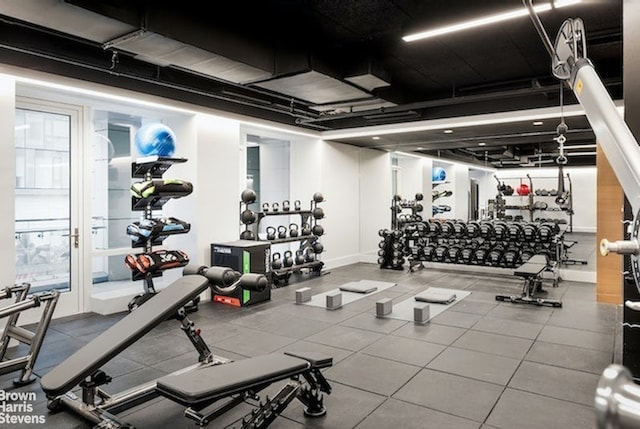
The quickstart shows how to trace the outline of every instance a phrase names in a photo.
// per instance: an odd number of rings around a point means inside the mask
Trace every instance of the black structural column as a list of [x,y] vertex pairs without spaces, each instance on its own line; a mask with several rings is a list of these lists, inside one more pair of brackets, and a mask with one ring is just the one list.
[[[637,141],[640,136],[640,85],[636,84],[640,71],[640,27],[640,2],[636,0],[623,0],[623,75],[625,120]],[[623,322],[623,364],[630,369],[635,379],[640,378],[640,312],[631,310],[624,306]],[[624,300],[640,301],[640,295],[634,281],[629,281],[629,276],[625,276],[624,289]],[[625,212],[625,219],[633,219],[636,214],[631,212],[630,207],[626,203]],[[625,270],[630,270],[629,256],[625,256]]]

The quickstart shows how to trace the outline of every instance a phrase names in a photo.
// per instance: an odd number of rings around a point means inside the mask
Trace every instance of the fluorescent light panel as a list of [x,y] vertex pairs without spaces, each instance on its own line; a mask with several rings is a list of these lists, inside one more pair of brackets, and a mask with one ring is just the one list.
[[[513,10],[494,15],[487,16],[464,22],[408,35],[401,38],[406,42],[410,42],[438,36],[464,30],[505,21],[528,15],[530,11],[525,7]],[[579,3],[583,0],[556,0],[553,4],[547,3],[532,7],[536,13],[546,12],[554,8],[559,8],[568,6]]]

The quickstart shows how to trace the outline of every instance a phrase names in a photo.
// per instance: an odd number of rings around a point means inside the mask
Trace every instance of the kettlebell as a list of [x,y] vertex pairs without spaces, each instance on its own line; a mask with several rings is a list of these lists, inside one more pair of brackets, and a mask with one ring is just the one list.
[[291,223],[289,226],[289,236],[293,238],[298,237],[299,232],[298,227],[298,225],[294,223]]
[[285,211],[290,211],[290,201],[288,200],[284,200],[282,204],[282,210]]
[[318,224],[317,224],[313,226],[312,231],[313,235],[320,236],[322,236],[324,233],[324,229],[322,225]]
[[281,225],[282,226],[278,226],[278,238],[283,239],[287,237],[287,229],[286,227]]
[[294,261],[292,251],[288,250],[284,252],[283,257],[283,263],[284,267],[290,267],[294,265]]
[[266,229],[267,236],[267,240],[275,240],[276,238],[276,231],[275,227],[271,226],[268,226]]
[[295,263],[296,265],[300,265],[304,263],[305,262],[305,258],[303,250],[297,250],[295,254]]
[[279,210],[279,202],[278,204],[277,202],[272,204],[272,208],[273,212],[278,212]]
[[295,200],[294,203],[294,210],[296,211],[300,211],[301,209],[301,201],[299,200]]
[[316,256],[311,247],[308,247],[305,251],[305,262],[313,262],[316,260]]
[[280,253],[277,252],[272,255],[272,257],[271,268],[275,270],[282,268],[282,262]]
[[301,229],[301,235],[303,236],[307,236],[311,235],[311,229],[308,223],[307,224],[306,222],[302,224]]
[[262,209],[265,213],[269,211],[269,204],[267,203],[263,203],[262,205]]

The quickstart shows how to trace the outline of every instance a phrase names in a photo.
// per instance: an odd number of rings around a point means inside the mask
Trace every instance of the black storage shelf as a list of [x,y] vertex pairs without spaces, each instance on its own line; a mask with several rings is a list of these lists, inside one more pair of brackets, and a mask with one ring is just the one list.
[[132,163],[132,172],[131,174],[133,178],[161,178],[166,171],[174,164],[187,162],[187,158],[173,158],[152,156],[154,157],[139,158],[137,162]]

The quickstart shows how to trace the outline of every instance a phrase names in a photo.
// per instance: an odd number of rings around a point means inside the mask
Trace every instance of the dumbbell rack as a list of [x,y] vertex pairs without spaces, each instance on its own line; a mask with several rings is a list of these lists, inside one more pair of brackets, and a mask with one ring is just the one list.
[[[133,179],[143,179],[143,181],[147,181],[161,178],[168,169],[175,164],[188,162],[186,158],[172,158],[168,157],[150,156],[152,157],[140,158],[131,164],[131,175]],[[153,196],[146,198],[140,198],[133,196],[131,198],[131,211],[142,211],[142,217],[146,220],[150,220],[154,218],[154,212],[160,211],[165,204],[174,197],[168,196]],[[162,271],[156,271],[152,273],[143,273],[134,271],[132,274],[132,281],[143,280],[143,287],[144,293],[133,298],[129,305],[129,310],[131,310],[144,302],[157,292],[153,283],[153,278],[162,276]],[[148,240],[139,245],[131,243],[133,248],[142,248],[143,253],[149,253],[153,251],[153,246],[161,245],[166,236],[170,235],[184,233],[182,232],[168,232],[161,235],[154,240]],[[196,309],[198,302],[194,300],[190,310]]]
[[553,272],[555,284],[559,278],[557,270],[564,249],[562,232],[556,224],[547,224],[541,225],[526,222],[474,221],[469,222],[433,219],[423,223],[407,227],[404,231],[404,254],[408,256],[411,271],[415,271],[417,267],[421,268],[423,262],[472,265],[476,267],[515,268],[535,254],[547,254],[551,262],[549,271]]
[[[299,247],[296,253],[301,252],[306,261],[302,263],[295,263],[290,266],[285,266],[275,269],[269,266],[267,270],[266,276],[271,285],[278,286],[282,282],[287,285],[292,274],[301,272],[306,269],[310,274],[315,274],[320,275],[321,271],[324,266],[324,262],[318,259],[320,255],[313,252],[313,244],[319,243],[320,235],[313,234],[305,235],[300,235],[301,226],[306,223],[312,231],[319,221],[313,214],[315,209],[319,208],[317,200],[310,200],[310,210],[296,210],[292,208],[283,211],[281,207],[276,211],[264,211],[256,212],[256,221],[250,225],[243,224],[246,232],[248,230],[252,232],[252,239],[258,241],[269,242],[271,246],[290,243],[299,242]],[[300,226],[298,230],[299,235],[295,237],[288,236],[283,238],[266,239],[262,239],[258,233],[260,222],[267,217],[280,216],[291,216],[294,215],[300,215]],[[244,203],[240,202],[240,214],[243,211]],[[275,253],[271,251],[271,259]]]
[[[399,195],[395,195],[392,199],[391,208],[391,230],[380,230],[379,234],[382,239],[379,244],[378,257],[378,262],[380,268],[387,269],[402,270],[405,262],[402,252],[404,246],[403,241],[403,234],[402,230],[409,225],[422,222],[422,215],[423,207],[421,202],[423,199],[423,194],[416,194],[415,200],[403,200]],[[410,215],[401,213],[407,209],[412,210]]]

